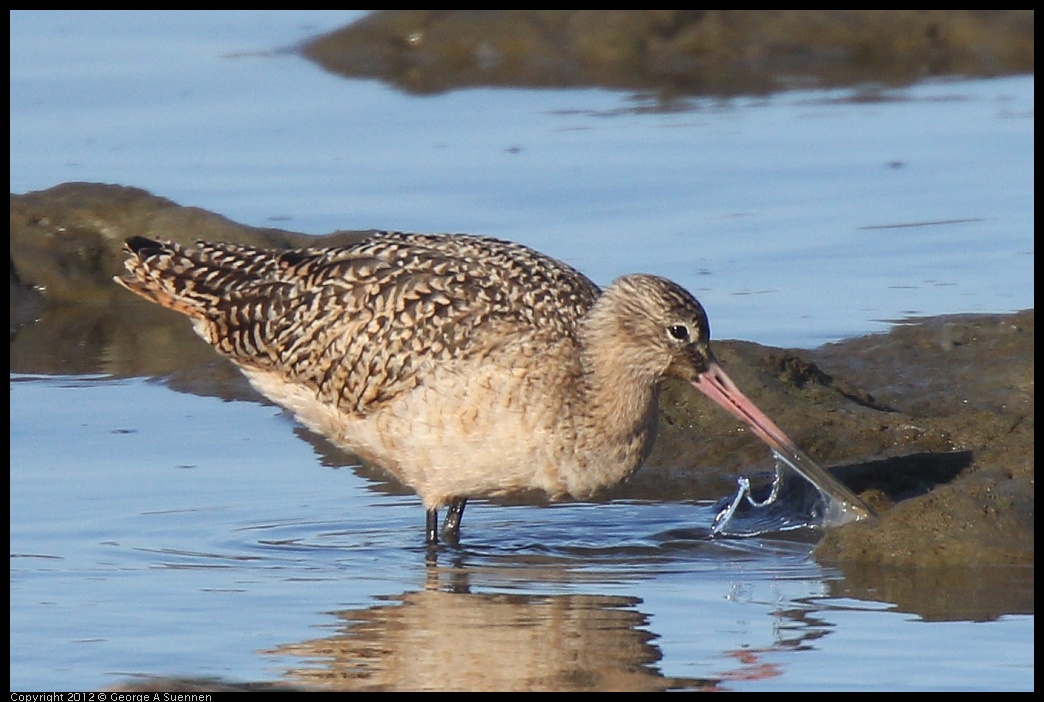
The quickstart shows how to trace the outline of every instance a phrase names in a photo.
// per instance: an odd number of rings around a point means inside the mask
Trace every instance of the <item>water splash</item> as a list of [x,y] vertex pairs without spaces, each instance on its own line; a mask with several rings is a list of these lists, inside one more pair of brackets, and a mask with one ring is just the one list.
[[[809,476],[827,474],[805,454],[798,452],[789,457],[774,450],[775,472],[763,474],[761,484],[752,484],[751,478],[739,477],[737,491],[733,496],[721,499],[716,505],[717,512],[711,527],[711,536],[736,536],[747,537],[803,529],[826,529],[873,516],[872,510],[847,489],[832,479],[825,485]],[[808,471],[809,464],[820,470]]]

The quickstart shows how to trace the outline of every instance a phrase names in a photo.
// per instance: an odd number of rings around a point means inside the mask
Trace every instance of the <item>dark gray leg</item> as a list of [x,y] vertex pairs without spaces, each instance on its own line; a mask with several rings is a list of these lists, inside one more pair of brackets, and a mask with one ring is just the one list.
[[442,530],[442,537],[445,542],[452,545],[456,545],[459,541],[459,532],[461,519],[467,502],[465,497],[452,501],[447,510],[446,517]]
[[436,509],[429,509],[426,513],[426,544],[430,546],[436,545],[438,542],[438,513]]

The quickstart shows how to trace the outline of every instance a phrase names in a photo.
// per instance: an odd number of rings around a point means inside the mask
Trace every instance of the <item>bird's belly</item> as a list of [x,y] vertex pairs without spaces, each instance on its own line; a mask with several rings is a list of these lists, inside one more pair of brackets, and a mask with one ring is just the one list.
[[586,496],[625,477],[634,466],[593,466],[589,456],[577,455],[577,428],[561,397],[534,383],[528,374],[495,367],[468,367],[464,373],[449,366],[427,376],[415,387],[386,400],[365,414],[345,413],[332,404],[319,400],[314,389],[288,381],[284,376],[251,369],[243,369],[254,386],[270,399],[290,410],[306,426],[344,448],[391,472],[398,479],[415,490],[428,508],[444,505],[455,498],[501,495],[538,489],[553,498]]

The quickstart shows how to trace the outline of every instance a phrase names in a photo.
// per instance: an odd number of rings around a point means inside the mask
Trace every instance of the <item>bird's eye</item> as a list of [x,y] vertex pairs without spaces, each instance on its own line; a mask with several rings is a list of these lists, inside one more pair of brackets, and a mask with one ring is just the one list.
[[688,339],[689,335],[689,331],[687,327],[683,325],[677,324],[668,327],[668,332],[673,339],[682,340],[682,341]]

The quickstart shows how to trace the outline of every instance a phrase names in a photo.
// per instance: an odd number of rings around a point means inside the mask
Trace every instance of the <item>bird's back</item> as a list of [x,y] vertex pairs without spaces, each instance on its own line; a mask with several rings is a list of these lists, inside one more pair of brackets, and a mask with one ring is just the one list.
[[598,297],[599,289],[577,270],[523,246],[486,237],[379,233],[353,245],[333,248],[274,251],[229,244],[200,243],[189,247],[137,237],[127,242],[132,255],[125,264],[130,276],[117,280],[130,291],[193,318],[197,333],[243,368],[281,376],[316,393],[316,398],[345,413],[364,414],[420,383],[433,364],[490,356],[503,346],[523,341],[552,344],[576,340],[577,324]]

